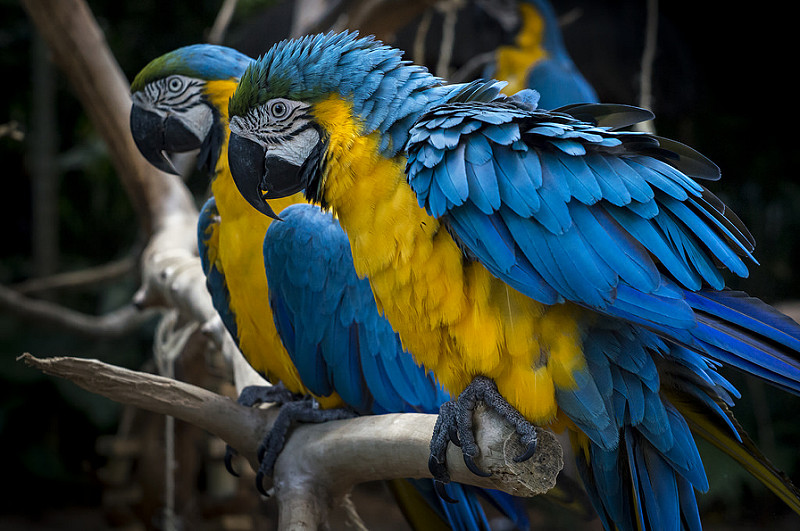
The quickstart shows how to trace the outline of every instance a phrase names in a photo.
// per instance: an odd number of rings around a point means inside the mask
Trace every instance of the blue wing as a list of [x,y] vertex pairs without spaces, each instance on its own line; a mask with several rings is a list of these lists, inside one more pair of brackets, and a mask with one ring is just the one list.
[[[310,391],[323,396],[335,391],[352,407],[361,413],[418,412],[438,413],[439,406],[450,398],[429,373],[415,363],[411,355],[403,350],[398,337],[378,310],[368,281],[356,276],[348,240],[338,223],[330,214],[313,205],[296,204],[281,211],[282,222],[271,224],[265,237],[263,250],[272,307],[279,333],[305,384]],[[450,495],[460,503],[454,505],[443,503],[433,491],[431,481],[414,481],[415,489],[456,529],[488,529],[488,522],[475,494],[486,496],[522,528],[527,527],[527,517],[520,503],[505,493],[475,489],[456,484],[448,486]]]
[[356,275],[346,235],[332,216],[311,205],[293,205],[280,213],[284,222],[271,224],[264,241],[264,259],[270,291],[270,300],[282,338],[305,383],[312,392],[325,396],[335,390],[352,407],[361,413],[403,412],[407,411],[438,412],[439,405],[450,398],[438,385],[431,374],[416,365],[411,355],[404,351],[394,330],[378,311],[369,283]]
[[[800,363],[797,352],[800,327],[762,303],[725,296],[721,266],[742,277],[748,274],[746,262],[754,262],[752,237],[738,218],[697,179],[718,179],[719,169],[688,146],[648,134],[620,129],[651,116],[649,112],[630,107],[593,104],[570,105],[555,111],[538,111],[523,96],[490,98],[489,84],[468,88],[468,93],[430,111],[413,128],[407,148],[409,182],[424,209],[447,224],[467,253],[512,287],[547,305],[569,300],[602,313],[638,324],[796,393],[800,393]],[[733,315],[745,313],[749,320],[731,321]]]
[[218,256],[217,237],[220,219],[215,200],[212,195],[203,206],[199,214],[197,230],[197,238],[201,265],[206,277],[207,288],[212,298],[212,303],[233,339],[238,342],[238,335],[235,317],[230,307],[230,297],[225,280],[224,272],[220,269],[220,265],[216,258]]

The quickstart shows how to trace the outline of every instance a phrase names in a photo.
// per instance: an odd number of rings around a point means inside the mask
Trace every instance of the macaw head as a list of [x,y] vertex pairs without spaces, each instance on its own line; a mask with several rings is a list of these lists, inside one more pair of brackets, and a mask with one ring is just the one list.
[[[228,160],[232,175],[241,194],[260,212],[276,218],[266,199],[283,197],[305,190],[308,199],[321,201],[328,139],[335,128],[357,129],[355,135],[378,134],[385,150],[402,150],[410,125],[400,126],[399,122],[413,118],[429,101],[424,89],[443,84],[425,69],[401,60],[402,51],[384,45],[371,37],[359,38],[357,33],[345,32],[311,36],[277,44],[247,69],[230,100],[229,109],[231,134],[228,149]],[[334,119],[329,102],[343,102]]]
[[131,86],[133,104],[130,119],[130,125],[133,138],[142,155],[153,165],[165,172],[178,173],[169,157],[170,153],[188,152],[200,148],[199,165],[209,165],[212,169],[222,143],[222,136],[226,134],[227,108],[228,100],[240,77],[253,59],[225,46],[202,44],[179,48],[153,60],[138,73]]

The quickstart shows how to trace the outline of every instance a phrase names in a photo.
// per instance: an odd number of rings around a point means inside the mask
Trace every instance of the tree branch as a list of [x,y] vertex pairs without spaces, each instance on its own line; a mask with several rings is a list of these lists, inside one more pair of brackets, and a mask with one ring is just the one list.
[[33,278],[10,286],[13,290],[23,294],[34,293],[56,289],[71,288],[76,288],[113,281],[133,271],[136,265],[136,260],[132,254],[118,260],[76,271],[67,271],[46,276]]
[[223,0],[223,3],[212,26],[212,27],[207,36],[207,41],[212,44],[222,44],[226,33],[235,12],[238,0]]
[[76,334],[97,338],[112,338],[119,337],[138,329],[146,322],[153,318],[154,311],[141,311],[133,305],[127,305],[101,316],[88,315],[48,301],[29,298],[14,290],[0,285],[0,308],[21,318],[58,327]]
[[[329,509],[358,483],[398,478],[430,478],[427,466],[430,438],[437,415],[409,413],[369,416],[320,424],[298,426],[291,434],[276,464],[273,485],[280,508],[280,529],[317,529],[317,524],[325,521]],[[277,407],[246,408],[227,398],[195,386],[160,376],[128,370],[94,360],[64,357],[40,359],[26,353],[19,358],[27,364],[48,374],[68,379],[85,389],[117,401],[181,419],[209,431],[241,451],[252,467],[257,468],[255,450],[275,420]],[[563,465],[562,450],[554,435],[546,430],[538,430],[539,441],[536,454],[531,460],[521,463],[513,460],[524,451],[514,427],[490,410],[481,408],[476,411],[475,426],[480,453],[476,464],[493,475],[487,478],[473,475],[465,465],[459,449],[452,444],[448,449],[448,468],[453,481],[505,491],[518,496],[535,496],[552,488]]]

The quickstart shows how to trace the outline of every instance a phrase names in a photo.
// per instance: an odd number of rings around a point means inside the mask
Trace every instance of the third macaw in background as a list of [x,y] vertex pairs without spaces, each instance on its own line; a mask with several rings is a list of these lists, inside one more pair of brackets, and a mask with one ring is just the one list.
[[[200,254],[214,305],[249,363],[274,383],[282,383],[291,393],[312,394],[322,406],[322,411],[306,408],[299,418],[330,419],[326,412],[344,405],[361,414],[416,411],[435,412],[449,397],[403,348],[387,321],[378,313],[369,284],[356,276],[347,238],[334,218],[296,195],[276,203],[284,222],[270,225],[270,220],[250,208],[235,188],[224,154],[228,141],[227,102],[250,58],[228,47],[196,44],[178,49],[153,60],[139,73],[132,84],[133,102],[131,129],[136,142],[146,159],[164,171],[174,171],[167,154],[201,149],[198,162],[212,177],[212,196],[203,207],[198,224]],[[507,494],[455,485],[450,495],[461,503],[454,505],[441,502],[429,481],[395,481],[390,485],[405,515],[415,528],[428,529],[439,524],[419,503],[420,494],[449,528],[457,529],[488,528],[488,521],[476,495],[480,492],[521,528],[528,527],[524,506]],[[262,489],[262,475],[269,474],[288,425],[269,434],[257,485]],[[272,399],[248,391],[243,402]],[[284,412],[310,403],[306,401],[284,404]],[[277,423],[291,420],[282,416]]]
[[498,46],[494,54],[494,59],[486,70],[486,77],[509,82],[502,92],[508,95],[512,95],[526,88],[536,89],[540,96],[538,107],[542,109],[554,109],[568,104],[597,102],[598,98],[594,89],[574,64],[565,46],[557,17],[552,5],[547,0],[524,0],[517,3],[520,23],[513,45]]
[[705,491],[709,486],[691,430],[720,444],[799,513],[800,498],[793,486],[754,449],[727,409],[739,394],[717,371],[718,363],[729,364],[792,392],[800,394],[800,326],[758,300],[725,289],[719,264],[743,276],[752,257],[753,240],[736,216],[695,179],[718,179],[719,168],[695,151],[676,142],[623,128],[653,116],[643,109],[610,105],[571,105],[551,112],[537,109],[537,93],[527,90],[506,98],[495,81],[450,85],[402,59],[400,51],[349,32],[281,42],[247,69],[231,99],[229,161],[237,187],[253,207],[274,218],[269,201],[303,191],[308,199],[333,211],[349,238],[357,271],[369,279],[378,304],[408,349],[459,399],[443,405],[432,443],[431,468],[438,481],[448,481],[443,452],[452,437],[460,443],[466,462],[478,473],[470,409],[481,399],[515,424],[528,450],[521,460],[535,453],[535,425],[569,430],[587,489],[607,529],[700,529],[694,489]]

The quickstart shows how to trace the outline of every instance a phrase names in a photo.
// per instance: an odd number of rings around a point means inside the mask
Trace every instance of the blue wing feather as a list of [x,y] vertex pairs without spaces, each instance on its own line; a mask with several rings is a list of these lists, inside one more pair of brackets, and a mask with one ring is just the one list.
[[[615,129],[646,117],[646,113],[625,106],[579,105],[548,112],[514,104],[513,98],[498,97],[494,100],[477,102],[466,99],[432,108],[414,127],[407,149],[409,183],[429,213],[446,221],[467,254],[485,265],[492,273],[526,295],[547,304],[564,298],[608,315],[632,321],[714,357],[800,393],[800,377],[796,344],[783,344],[771,348],[760,336],[770,331],[754,321],[732,328],[723,325],[729,314],[699,317],[685,298],[705,285],[717,290],[725,287],[719,264],[740,276],[747,276],[746,260],[752,261],[752,238],[738,219],[692,177],[715,179],[720,170],[700,154],[674,141]],[[428,139],[435,131],[457,123],[460,139],[454,148],[441,147],[447,154],[437,156]],[[469,186],[469,181],[497,184],[500,206],[483,194],[483,187]],[[446,157],[447,164],[428,164],[424,176],[416,177],[417,157],[430,161]],[[567,139],[582,146],[564,151],[553,143]],[[437,185],[444,181],[451,187],[449,203]],[[494,158],[485,162],[489,144]],[[449,145],[453,145],[455,135],[447,135]],[[680,282],[685,289],[678,289],[671,281]],[[463,183],[454,193],[453,183]],[[796,333],[797,324],[786,324]],[[569,112],[590,121],[581,121]]]
[[212,195],[204,204],[198,217],[197,234],[198,248],[202,268],[206,277],[206,285],[212,300],[212,304],[217,311],[224,325],[234,339],[238,342],[238,331],[235,316],[230,306],[230,296],[226,283],[224,274],[215,258],[218,254],[213,233],[218,230],[220,219],[215,200]]

